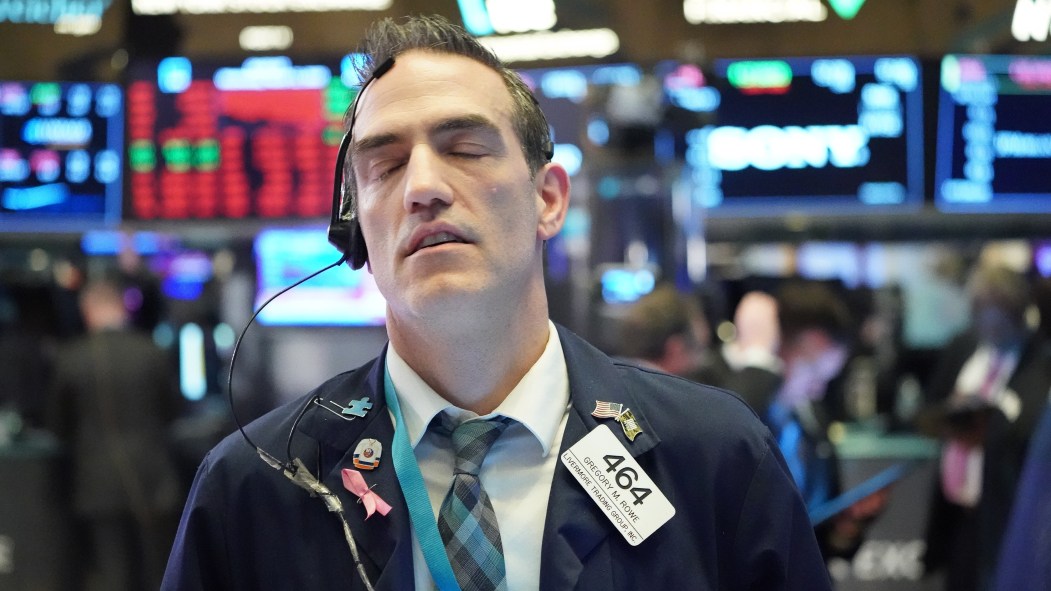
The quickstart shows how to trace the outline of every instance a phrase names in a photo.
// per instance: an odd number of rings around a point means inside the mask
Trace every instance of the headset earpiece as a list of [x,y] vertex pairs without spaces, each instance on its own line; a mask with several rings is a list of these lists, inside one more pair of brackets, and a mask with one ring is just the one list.
[[368,85],[386,73],[395,64],[392,56],[375,68],[372,74],[362,85],[350,108],[351,117],[348,129],[341,141],[337,154],[333,187],[333,196],[328,233],[328,240],[344,257],[353,269],[361,269],[368,260],[367,246],[364,240],[357,217],[357,206],[352,197],[349,203],[344,204],[345,172],[346,157],[351,143],[358,102]]
[[368,256],[367,248],[361,233],[360,225],[357,219],[356,204],[352,201],[344,206],[343,200],[345,183],[344,178],[344,171],[347,151],[351,141],[351,131],[347,132],[341,141],[337,155],[333,193],[333,199],[328,232],[328,241],[340,252],[344,255],[347,261],[353,269],[360,269],[366,264]]

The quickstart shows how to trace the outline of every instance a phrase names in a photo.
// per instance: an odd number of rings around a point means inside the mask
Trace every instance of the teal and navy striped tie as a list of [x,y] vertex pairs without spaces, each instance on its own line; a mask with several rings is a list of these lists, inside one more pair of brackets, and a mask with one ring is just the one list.
[[496,516],[488,496],[480,484],[479,471],[485,457],[492,445],[507,427],[511,419],[499,417],[494,419],[466,421],[452,429],[450,438],[456,454],[456,463],[452,485],[441,506],[438,518],[438,528],[446,549],[454,573],[463,591],[507,590],[505,562]]

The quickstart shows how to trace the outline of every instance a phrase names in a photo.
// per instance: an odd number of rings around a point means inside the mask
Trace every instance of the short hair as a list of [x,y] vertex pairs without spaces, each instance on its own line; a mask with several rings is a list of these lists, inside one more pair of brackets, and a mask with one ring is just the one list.
[[973,304],[995,306],[1005,311],[1017,324],[1024,324],[1027,311],[1033,301],[1032,287],[1024,275],[1002,265],[980,265],[972,273],[968,281],[967,290]]
[[698,303],[669,284],[661,284],[630,306],[623,319],[618,337],[617,348],[622,356],[636,359],[655,360],[662,357],[666,341],[671,337],[677,335],[691,336],[693,331],[692,322],[703,318],[703,313]]
[[[419,50],[463,56],[488,66],[500,74],[512,100],[512,125],[522,147],[529,171],[534,173],[550,160],[551,144],[548,122],[533,94],[518,74],[503,64],[499,58],[461,27],[438,15],[416,15],[400,19],[384,18],[371,25],[363,39],[360,50],[366,57],[357,67],[361,81],[370,79],[377,68],[388,60],[411,50]],[[348,109],[347,120],[351,115]]]
[[843,344],[849,344],[853,341],[855,325],[852,313],[844,300],[828,285],[814,281],[792,281],[781,287],[777,292],[776,297],[778,304],[778,319],[780,326],[782,343],[789,343],[806,331],[814,329],[821,330],[834,340]]

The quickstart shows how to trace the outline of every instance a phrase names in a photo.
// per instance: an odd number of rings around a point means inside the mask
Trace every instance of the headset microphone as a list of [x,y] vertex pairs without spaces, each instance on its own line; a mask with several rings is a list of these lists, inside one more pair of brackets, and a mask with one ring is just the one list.
[[372,591],[373,587],[362,563],[339,497],[333,493],[308,470],[300,459],[292,456],[292,440],[302,418],[316,398],[308,398],[293,421],[286,444],[286,460],[282,461],[256,444],[247,434],[236,412],[233,390],[233,374],[238,350],[248,329],[262,310],[275,299],[286,292],[312,278],[349,260],[353,269],[360,269],[367,260],[367,251],[357,219],[356,205],[351,198],[343,215],[344,164],[351,141],[358,101],[367,86],[388,71],[394,64],[393,58],[389,58],[376,68],[370,78],[363,83],[351,107],[351,116],[348,129],[339,146],[335,172],[332,210],[328,232],[328,239],[342,254],[340,259],[282,289],[264,302],[252,315],[235,342],[228,369],[227,391],[232,418],[244,440],[266,464],[279,471],[293,483],[323,500],[330,511],[338,516],[357,571],[367,591]]
[[350,119],[348,128],[338,148],[333,187],[333,195],[328,234],[328,240],[342,253],[353,269],[361,269],[368,260],[368,253],[357,216],[357,207],[353,194],[349,195],[349,202],[344,202],[344,193],[346,192],[345,169],[346,156],[351,144],[358,104],[367,87],[374,81],[389,71],[394,64],[394,59],[392,56],[379,65],[362,85],[350,108]]

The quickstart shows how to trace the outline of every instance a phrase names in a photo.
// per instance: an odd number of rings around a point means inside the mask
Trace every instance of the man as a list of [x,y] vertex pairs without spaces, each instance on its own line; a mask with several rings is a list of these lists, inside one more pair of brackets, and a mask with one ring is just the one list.
[[925,390],[932,406],[921,414],[921,427],[943,438],[939,476],[929,515],[925,564],[930,572],[945,570],[945,588],[960,591],[991,589],[1005,527],[1008,521],[1029,442],[1051,389],[1051,356],[1045,339],[1026,318],[1033,303],[1031,287],[1025,276],[1005,267],[981,263],[972,273],[967,286],[972,312],[972,327],[952,340],[942,352]]
[[167,429],[178,414],[180,398],[176,387],[174,366],[149,337],[131,327],[131,315],[125,304],[123,285],[106,279],[90,281],[79,293],[80,309],[88,334],[68,344],[57,357],[49,399],[48,425],[66,445],[71,466],[69,484],[74,512],[87,537],[78,554],[83,562],[85,589],[114,591],[156,588],[164,571],[165,554],[171,546],[182,490],[168,444]]
[[[721,362],[708,368],[708,382],[736,391],[763,419],[776,437],[809,511],[817,508],[841,493],[839,460],[828,434],[830,423],[825,398],[831,381],[839,375],[847,360],[854,329],[852,314],[841,297],[828,286],[820,282],[791,280],[778,289],[775,296],[757,290],[743,296],[733,315],[738,337],[722,347]],[[879,491],[818,526],[815,532],[825,558],[853,556],[861,544],[865,528],[884,509],[888,496],[886,491]]]
[[693,379],[704,363],[710,340],[708,323],[698,302],[669,284],[660,284],[629,307],[621,323],[616,349],[626,360],[667,373]]
[[[774,443],[748,408],[730,394],[616,363],[548,320],[542,268],[544,243],[561,229],[568,203],[568,174],[550,158],[546,124],[526,86],[467,34],[436,16],[377,22],[365,38],[367,84],[350,112],[352,190],[371,271],[388,302],[389,345],[375,361],[330,380],[308,397],[255,421],[245,432],[266,451],[302,459],[296,471],[272,457],[273,471],[239,438],[226,439],[204,460],[191,491],[163,589],[545,589],[635,589],[658,584],[697,589],[825,589],[829,586],[806,516]],[[316,500],[286,480],[282,471],[322,493]],[[465,459],[467,448],[483,449],[496,440],[486,456]],[[463,445],[461,434],[476,427],[486,434]],[[675,515],[653,513],[665,498]],[[591,497],[616,487],[618,497]]]

